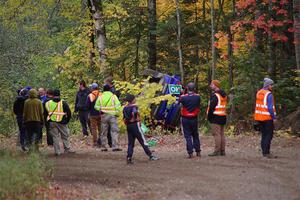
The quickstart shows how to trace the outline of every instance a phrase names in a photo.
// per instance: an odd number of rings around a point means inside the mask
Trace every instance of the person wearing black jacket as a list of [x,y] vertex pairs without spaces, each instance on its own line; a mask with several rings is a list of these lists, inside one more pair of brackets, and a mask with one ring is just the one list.
[[69,137],[69,130],[67,126],[71,118],[71,111],[68,104],[60,98],[60,91],[58,90],[54,90],[53,93],[53,99],[47,102],[46,102],[45,106],[46,110],[45,110],[47,117],[47,121],[49,122],[50,132],[53,138],[53,144],[56,157],[57,156],[61,155],[60,147],[59,142],[61,136],[62,139],[65,153],[75,153],[75,151],[71,150],[70,146]]
[[213,91],[211,95],[207,112],[207,118],[211,125],[212,134],[213,134],[215,141],[215,147],[214,152],[210,153],[209,156],[225,156],[225,139],[224,130],[226,123],[227,118],[226,115],[226,110],[227,100],[226,93],[222,90],[220,88],[220,82],[217,80],[213,80],[210,85],[210,87]]
[[77,92],[75,104],[75,112],[78,112],[80,123],[81,123],[83,136],[88,136],[88,131],[89,121],[88,117],[89,113],[88,107],[86,103],[89,93],[90,95],[90,91],[86,86],[86,84],[84,80],[81,80],[79,83],[79,91]]
[[[48,115],[46,114],[48,113],[44,112],[44,121],[46,129],[47,143],[48,146],[52,146],[53,144],[53,139],[50,133],[50,125],[48,121],[47,120]],[[53,99],[53,91],[52,89],[48,89],[46,93],[46,98],[43,104],[44,108],[45,112],[46,111],[45,104],[49,101]]]
[[13,106],[13,111],[16,116],[16,118],[19,130],[19,140],[21,147],[23,151],[26,151],[26,132],[23,120],[23,112],[25,101],[28,97],[28,91],[27,89],[23,89],[21,90],[20,90],[16,99]]

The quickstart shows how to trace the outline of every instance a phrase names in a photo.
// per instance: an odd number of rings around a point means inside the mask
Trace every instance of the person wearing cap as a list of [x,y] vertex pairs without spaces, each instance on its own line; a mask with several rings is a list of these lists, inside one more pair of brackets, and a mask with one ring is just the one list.
[[21,147],[22,150],[25,151],[27,150],[26,145],[26,131],[24,125],[23,118],[23,114],[24,106],[25,102],[28,97],[28,90],[24,88],[18,92],[18,96],[17,96],[15,101],[13,105],[13,111],[16,116],[16,118],[19,130],[19,140]]
[[49,122],[50,132],[53,138],[53,145],[56,157],[61,155],[60,144],[59,145],[60,138],[62,139],[65,153],[75,153],[75,151],[71,150],[70,146],[69,135],[69,130],[67,126],[71,118],[71,112],[68,104],[60,98],[60,90],[57,89],[53,91],[53,99],[47,102],[46,102],[45,106],[46,110],[45,110],[47,117],[47,121]]
[[225,139],[224,130],[227,118],[226,110],[227,102],[227,98],[226,94],[220,87],[220,82],[217,80],[213,80],[210,85],[210,87],[212,90],[212,94],[211,94],[207,110],[207,118],[210,123],[211,123],[211,127],[212,135],[214,136],[215,144],[214,151],[208,155],[211,156],[225,156]]
[[95,109],[94,107],[97,99],[100,94],[98,85],[97,83],[93,83],[91,86],[91,92],[88,96],[86,104],[89,111],[89,116],[91,132],[93,136],[93,143],[94,147],[97,147],[98,145],[98,138],[101,132],[101,118],[100,111]]
[[25,101],[23,115],[24,123],[25,125],[27,138],[26,141],[28,145],[30,151],[38,151],[38,136],[41,130],[41,129],[43,122],[43,107],[42,103],[38,98],[38,94],[37,90],[33,89],[29,90],[29,98]]
[[83,136],[86,137],[89,135],[88,132],[88,128],[89,124],[88,119],[89,112],[86,103],[87,98],[90,92],[90,91],[86,86],[86,84],[84,80],[81,80],[79,83],[79,89],[76,96],[75,105],[75,113],[78,112],[79,118],[80,124],[81,122],[82,132]]
[[99,96],[98,97],[94,106],[95,110],[99,111],[103,113],[101,117],[101,134],[100,136],[102,151],[107,151],[107,140],[108,128],[110,125],[111,129],[112,143],[112,147],[113,151],[119,151],[123,150],[119,148],[119,144],[118,140],[119,130],[117,120],[117,116],[118,116],[121,109],[121,105],[119,100],[116,95],[115,95],[111,92],[110,91],[110,86],[106,84],[105,84],[103,88],[103,93]]
[[200,111],[200,107],[201,99],[199,95],[195,93],[195,84],[191,82],[187,84],[187,93],[183,95],[181,95],[179,101],[182,105],[181,116],[181,123],[183,132],[186,142],[186,147],[188,155],[188,159],[193,157],[193,152],[195,149],[196,155],[196,156],[200,157],[201,155],[200,141],[199,137],[198,128],[198,115]]
[[276,118],[275,102],[272,93],[274,81],[268,78],[264,78],[264,83],[263,88],[258,91],[256,95],[256,103],[254,116],[254,120],[258,122],[259,123],[260,131],[262,135],[261,140],[261,147],[263,156],[267,158],[276,158],[276,156],[272,155],[270,152],[271,143],[273,136],[274,130],[274,126],[273,122]]
[[141,145],[143,147],[144,151],[151,161],[152,160],[158,160],[158,158],[152,154],[152,153],[149,149],[148,144],[145,138],[141,128],[139,112],[138,111],[138,107],[135,103],[135,96],[127,93],[126,97],[126,101],[129,103],[124,107],[123,112],[123,119],[127,129],[128,141],[127,160],[127,164],[133,164],[133,160],[132,159],[134,148],[135,140],[137,139]]

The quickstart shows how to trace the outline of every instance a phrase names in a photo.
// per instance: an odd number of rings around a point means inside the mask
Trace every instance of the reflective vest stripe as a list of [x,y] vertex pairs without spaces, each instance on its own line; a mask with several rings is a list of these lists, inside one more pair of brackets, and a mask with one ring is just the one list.
[[[269,111],[267,102],[268,96],[271,92],[267,90],[263,89],[262,89],[258,91],[256,97],[257,97],[256,102],[255,112],[254,115],[254,119],[258,121],[263,121],[270,120],[272,119],[271,115]],[[275,106],[274,99],[273,101],[273,107],[274,113],[276,116]]]
[[215,108],[215,112],[214,110],[213,114],[221,116],[225,116],[227,115],[226,112],[227,99],[226,97],[222,97],[219,93],[215,93],[215,94],[218,99],[218,103]]
[[51,100],[46,103],[46,108],[48,112],[47,120],[50,120],[51,118],[51,121],[58,122],[62,121],[63,116],[67,113],[64,113],[63,110],[63,104],[62,100],[57,103],[52,100]]

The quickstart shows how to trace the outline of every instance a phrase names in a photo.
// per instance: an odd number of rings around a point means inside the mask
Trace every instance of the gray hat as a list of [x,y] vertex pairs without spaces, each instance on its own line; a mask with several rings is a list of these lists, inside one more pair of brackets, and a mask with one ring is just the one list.
[[97,83],[93,83],[91,86],[92,89],[98,89],[98,84]]
[[187,89],[190,91],[194,91],[195,89],[195,84],[192,82],[191,82],[187,84]]
[[267,87],[267,86],[275,84],[274,83],[274,81],[269,78],[264,78],[264,86],[262,87]]

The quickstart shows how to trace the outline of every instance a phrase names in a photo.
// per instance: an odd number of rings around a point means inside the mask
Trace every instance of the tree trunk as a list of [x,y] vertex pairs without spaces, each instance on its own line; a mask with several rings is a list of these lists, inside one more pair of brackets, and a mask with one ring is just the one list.
[[299,17],[300,11],[300,4],[299,0],[293,0],[293,9],[294,27],[294,35],[295,53],[296,60],[297,72],[298,76],[300,76],[300,15]]
[[228,116],[228,123],[232,123],[231,122],[234,115],[235,110],[235,106],[233,102],[234,98],[234,94],[233,73],[233,46],[232,44],[234,36],[231,31],[230,26],[231,28],[231,24],[230,22],[234,21],[235,17],[235,0],[233,0],[232,3],[232,18],[228,19],[227,20],[228,25],[227,29],[228,39],[228,56],[229,62],[228,66],[229,70],[229,88],[230,86],[229,98],[230,112]]
[[[275,79],[276,73],[275,58],[276,54],[275,56],[274,42],[272,37],[270,33],[268,36],[268,49],[269,59],[268,74],[273,78],[271,79]],[[269,5],[268,9],[269,13],[269,19],[271,19],[273,18],[273,14],[272,8],[273,6],[272,1],[274,0],[269,0]]]
[[137,32],[135,40],[136,38],[136,47],[135,54],[134,69],[134,73],[135,77],[138,77],[139,63],[139,49],[141,37],[141,23],[142,9],[140,9],[138,17],[139,18],[137,26]]
[[[198,84],[199,80],[198,79],[200,72],[200,62],[199,51],[200,47],[198,46],[200,46],[198,42],[196,42],[195,47],[195,51],[196,61],[197,71],[194,82],[196,86],[196,90],[198,90]],[[195,0],[195,23],[198,24],[198,11],[197,4],[198,0]],[[198,39],[201,40],[201,38]],[[196,32],[197,34],[197,29]]]
[[[94,31],[90,34],[89,39],[90,37],[90,43],[92,44],[92,48],[89,53],[90,67],[92,70],[94,67],[95,63],[94,61],[95,55],[94,51],[95,47],[95,42],[94,44],[95,36]],[[91,1],[87,1],[89,10],[90,12],[90,20],[93,21],[93,13]],[[91,21],[89,24],[89,25],[91,28],[92,31],[94,29],[94,25]]]
[[212,58],[211,71],[210,69],[211,73],[211,79],[215,79],[215,70],[216,56],[216,52],[214,44],[215,44],[215,16],[213,15],[215,15],[214,11],[215,13],[214,6],[214,0],[209,1],[211,2],[211,38],[212,54]]
[[177,37],[178,50],[179,58],[179,66],[181,77],[181,81],[183,85],[184,83],[184,73],[182,61],[182,55],[181,38],[181,25],[180,21],[179,0],[175,0],[176,4],[176,8],[177,24],[177,29],[178,27]]
[[148,25],[149,31],[148,50],[148,68],[155,70],[156,68],[156,26],[157,22],[156,17],[156,0],[148,0]]
[[93,13],[93,17],[95,25],[95,30],[97,42],[97,46],[99,53],[100,58],[99,58],[101,62],[104,62],[106,59],[106,55],[105,51],[106,47],[106,37],[105,24],[103,14],[102,4],[102,0],[90,0],[91,2],[92,9]]

